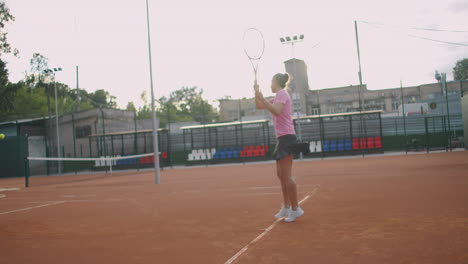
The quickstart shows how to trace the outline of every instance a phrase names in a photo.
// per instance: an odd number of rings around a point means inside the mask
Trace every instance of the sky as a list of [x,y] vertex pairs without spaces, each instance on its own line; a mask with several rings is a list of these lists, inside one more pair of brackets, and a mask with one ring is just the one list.
[[[203,89],[205,96],[212,102],[224,96],[239,98],[253,96],[253,70],[243,50],[242,32],[251,27],[259,28],[265,36],[265,51],[257,71],[260,87],[268,96],[271,77],[276,73],[285,71],[283,62],[293,56],[292,47],[279,42],[280,37],[305,34],[304,41],[295,45],[294,57],[305,60],[308,67],[309,84],[311,90],[358,84],[358,65],[354,24],[357,19],[360,46],[363,81],[372,90],[399,87],[401,80],[405,86],[435,82],[434,71],[447,72],[448,81],[453,79],[452,70],[457,60],[468,58],[468,0],[433,1],[407,0],[380,1],[370,0],[339,1],[335,0],[323,1],[299,0],[282,1],[272,0],[240,0],[232,1],[210,0],[149,0],[154,89],[156,97],[165,96],[182,87],[196,86]],[[141,106],[140,94],[145,90],[150,95],[150,83],[145,0],[5,0],[16,20],[7,26],[9,42],[21,52],[19,57],[5,56],[11,82],[19,81],[30,70],[29,63],[33,53],[38,52],[49,59],[49,67],[62,67],[63,71],[57,74],[57,79],[73,88],[77,86],[75,67],[79,65],[79,87],[90,92],[103,88],[117,97],[118,106],[124,109],[130,100]],[[464,44],[453,45],[420,39],[408,35]],[[449,31],[415,30],[411,28],[429,28]],[[380,24],[366,24],[361,20]]]

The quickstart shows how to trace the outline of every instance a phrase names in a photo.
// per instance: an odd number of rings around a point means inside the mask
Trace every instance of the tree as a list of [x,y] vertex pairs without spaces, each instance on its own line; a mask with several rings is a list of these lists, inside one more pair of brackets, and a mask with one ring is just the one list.
[[143,106],[139,108],[139,110],[137,114],[137,119],[141,119],[139,120],[146,119],[150,119],[151,117],[151,107],[149,104],[147,96],[146,91],[143,91],[140,97],[143,103]]
[[48,59],[44,56],[39,53],[33,53],[33,57],[30,60],[30,67],[31,75],[27,76],[26,82],[27,80],[27,82],[35,85],[36,84],[43,81],[41,77],[44,72],[44,70],[48,69]]
[[102,89],[97,90],[93,93],[89,93],[84,90],[79,89],[80,94],[80,98],[81,97],[83,101],[89,102],[92,106],[97,107],[112,108],[116,108],[117,106],[116,101],[116,97],[112,95],[108,92]]
[[211,104],[207,100],[203,99],[203,90],[196,87],[183,87],[171,93],[170,98],[172,104],[176,107],[178,116],[181,115],[184,119],[188,119],[200,122],[208,123],[213,121],[217,119],[218,115]]
[[0,0],[0,57],[2,54],[13,53],[16,57],[19,53],[17,49],[11,47],[7,40],[7,36],[8,32],[5,29],[6,24],[15,20],[15,18],[10,12],[9,8],[7,7],[5,2]]
[[[196,87],[183,87],[175,91],[170,94],[169,97],[161,97],[155,101],[156,105],[156,113],[160,123],[160,127],[167,127],[167,122],[178,122],[195,121],[209,123],[218,119],[218,114],[213,107],[207,100],[203,99],[203,90],[199,89]],[[143,103],[143,106],[139,108],[137,115],[137,119],[151,119],[151,105],[147,97],[146,91],[141,94],[141,99]]]
[[468,58],[466,58],[458,61],[453,69],[454,80],[468,80]]
[[128,102],[126,109],[128,111],[136,112],[137,111],[135,106],[133,102]]
[[15,86],[10,84],[8,80],[8,71],[6,68],[6,64],[0,58],[0,112],[1,116],[5,115],[13,109],[13,98],[15,94]]

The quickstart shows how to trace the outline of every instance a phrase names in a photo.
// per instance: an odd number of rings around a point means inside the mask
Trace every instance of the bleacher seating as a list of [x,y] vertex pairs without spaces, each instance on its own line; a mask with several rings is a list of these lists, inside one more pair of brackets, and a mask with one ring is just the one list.
[[213,159],[229,159],[243,157],[256,157],[265,156],[268,151],[268,146],[258,145],[252,145],[254,146],[234,147],[222,147],[215,150],[213,157]]
[[[216,160],[227,159],[248,158],[263,157],[269,152],[269,147],[266,145],[250,145],[241,147],[236,146],[232,147],[225,147],[206,149],[195,149],[190,153],[188,155],[188,160],[190,161],[209,160],[214,159]],[[365,138],[352,138],[330,139],[322,141],[309,141],[309,148],[311,153],[330,152],[338,152],[363,149],[373,149],[382,148],[382,142],[381,137],[369,137]],[[152,161],[142,158],[141,163],[151,163]],[[120,160],[118,163],[131,163],[135,161]],[[163,152],[161,156],[163,158],[167,158],[167,153]]]
[[366,143],[366,138],[361,138],[360,141],[360,149],[366,149],[367,145],[366,147],[367,144]]
[[382,142],[381,137],[375,137],[375,148],[382,148]]
[[345,149],[345,141],[342,139],[341,139],[337,141],[337,150],[340,151],[344,151]]
[[316,143],[315,141],[311,141],[310,143],[309,141],[309,149],[311,153],[317,152],[316,151]]
[[315,148],[315,152],[322,152],[322,142],[320,141],[316,141]]
[[352,150],[352,143],[351,139],[346,139],[344,140],[345,150],[347,151]]
[[337,141],[335,140],[331,140],[330,143],[330,151],[337,151]]
[[359,140],[359,138],[354,138],[352,141],[352,149],[356,150],[361,149],[367,149],[365,148],[371,149],[382,148],[382,141],[380,136],[378,136],[374,137],[362,138]]
[[328,140],[324,140],[323,143],[322,148],[324,153],[325,152],[329,152],[330,150],[330,141]]

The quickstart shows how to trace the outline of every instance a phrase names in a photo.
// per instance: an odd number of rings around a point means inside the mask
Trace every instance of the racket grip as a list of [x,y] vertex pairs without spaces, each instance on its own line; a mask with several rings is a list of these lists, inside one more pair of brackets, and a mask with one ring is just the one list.
[[253,87],[255,92],[258,92],[259,90],[259,86],[257,82],[255,80],[254,86]]

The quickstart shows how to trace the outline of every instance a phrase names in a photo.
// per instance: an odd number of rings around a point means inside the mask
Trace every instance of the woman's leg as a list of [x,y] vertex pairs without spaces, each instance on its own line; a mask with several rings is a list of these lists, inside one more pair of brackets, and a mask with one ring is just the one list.
[[280,175],[282,179],[282,181],[281,179],[282,185],[286,187],[286,192],[288,196],[288,199],[292,207],[292,210],[296,210],[298,206],[297,189],[296,184],[293,178],[292,177],[292,169],[293,155],[288,155],[279,161],[279,166],[281,170],[281,174]]
[[281,186],[282,190],[283,198],[283,206],[287,208],[291,206],[291,204],[289,198],[288,191],[287,187],[286,182],[283,181],[282,172],[280,161],[276,161],[276,163],[277,175],[280,181]]

